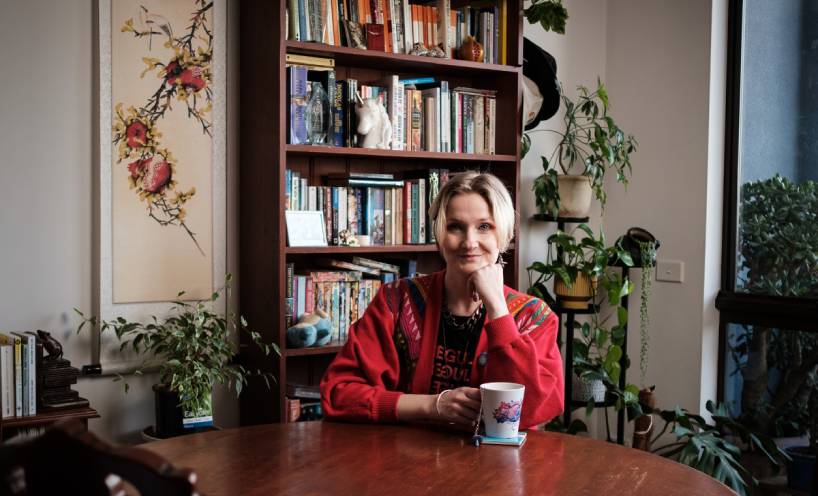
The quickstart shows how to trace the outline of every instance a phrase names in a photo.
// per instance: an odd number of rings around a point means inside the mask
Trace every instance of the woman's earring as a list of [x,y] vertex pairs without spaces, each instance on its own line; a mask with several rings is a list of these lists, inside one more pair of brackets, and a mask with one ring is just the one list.
[[500,265],[501,267],[505,267],[506,263],[502,256],[502,252],[498,254],[498,259],[496,263]]

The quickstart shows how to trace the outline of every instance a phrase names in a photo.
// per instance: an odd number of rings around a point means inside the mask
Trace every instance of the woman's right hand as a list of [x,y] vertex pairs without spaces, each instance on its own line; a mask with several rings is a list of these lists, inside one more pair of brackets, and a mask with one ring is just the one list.
[[480,406],[481,394],[479,388],[465,387],[461,387],[448,391],[444,391],[434,398],[436,405],[437,420],[446,423],[452,423],[468,427],[473,427],[479,416],[480,412]]

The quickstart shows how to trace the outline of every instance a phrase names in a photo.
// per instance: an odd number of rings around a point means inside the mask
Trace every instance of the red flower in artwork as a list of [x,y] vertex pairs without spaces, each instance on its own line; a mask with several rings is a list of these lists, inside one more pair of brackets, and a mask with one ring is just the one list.
[[195,92],[197,92],[205,87],[206,83],[202,76],[201,68],[197,66],[190,68],[184,68],[179,63],[177,59],[169,63],[166,67],[167,83],[172,86],[178,82],[186,89],[191,89]]
[[126,128],[126,141],[129,148],[136,148],[140,146],[144,146],[147,142],[147,126],[140,121],[132,121]]
[[167,185],[171,178],[171,166],[162,156],[154,156],[153,157],[135,162],[139,169],[145,169],[145,174],[142,185],[142,189],[150,193],[158,193],[163,187]]
[[150,160],[143,159],[141,160],[137,160],[128,164],[128,170],[133,178],[139,177],[146,167],[149,161]]

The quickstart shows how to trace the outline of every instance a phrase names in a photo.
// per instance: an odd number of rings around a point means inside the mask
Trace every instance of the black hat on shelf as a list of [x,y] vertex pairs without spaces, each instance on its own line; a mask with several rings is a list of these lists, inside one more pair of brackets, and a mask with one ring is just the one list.
[[541,121],[546,120],[553,116],[559,108],[560,98],[558,83],[556,76],[557,68],[556,62],[553,56],[527,38],[524,38],[523,47],[523,119],[525,130],[534,129]]

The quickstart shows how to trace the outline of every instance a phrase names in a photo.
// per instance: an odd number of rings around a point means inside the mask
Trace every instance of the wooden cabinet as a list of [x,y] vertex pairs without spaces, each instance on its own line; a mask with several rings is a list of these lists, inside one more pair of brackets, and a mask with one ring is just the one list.
[[[315,255],[345,258],[355,255],[377,258],[411,258],[417,260],[419,272],[430,272],[443,267],[435,245],[297,248],[287,247],[283,205],[285,201],[285,168],[297,171],[313,185],[320,185],[324,175],[333,172],[388,172],[395,173],[445,167],[452,172],[474,169],[493,172],[507,185],[519,213],[521,115],[522,101],[522,1],[507,0],[507,65],[501,65],[380,52],[289,40],[285,39],[286,1],[243,2],[240,23],[240,271],[241,311],[253,330],[259,331],[266,341],[277,342],[283,348],[280,358],[265,357],[251,346],[243,347],[242,359],[247,368],[271,371],[279,380],[271,391],[260,379],[251,380],[241,400],[241,421],[243,425],[278,421],[284,417],[284,390],[287,382],[317,383],[326,367],[340,347],[340,342],[321,348],[289,349],[285,345],[284,302],[287,263],[304,266]],[[448,81],[450,87],[463,86],[497,91],[496,155],[438,152],[380,150],[287,144],[287,102],[285,56],[287,52],[335,58],[336,80],[353,78],[364,84],[377,84],[393,73],[403,77],[431,76]],[[516,287],[518,276],[518,257],[513,247],[507,257],[506,283]]]

